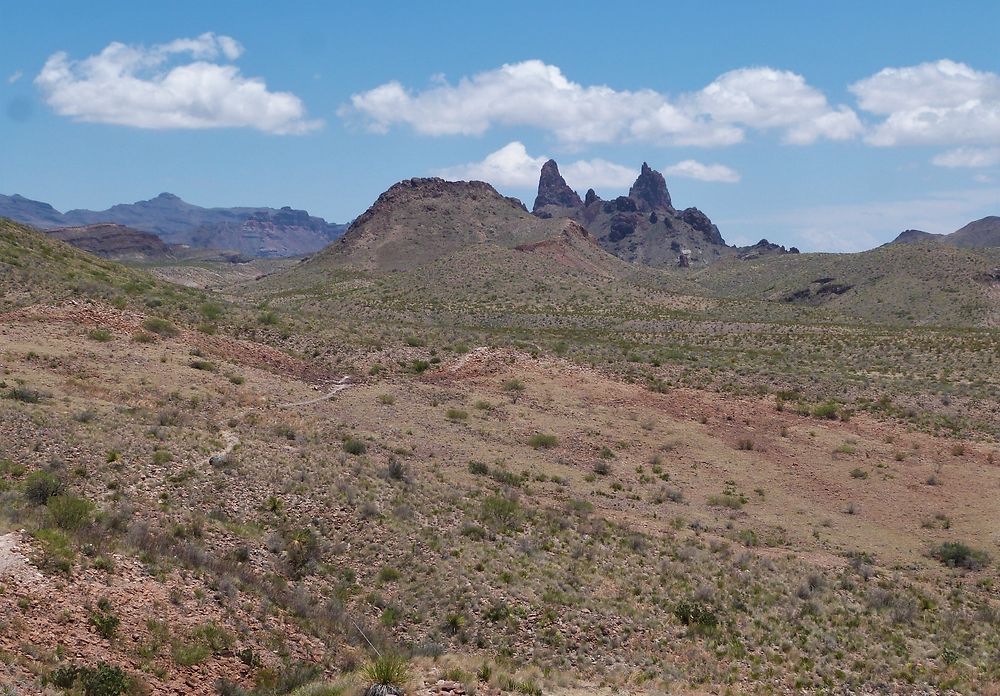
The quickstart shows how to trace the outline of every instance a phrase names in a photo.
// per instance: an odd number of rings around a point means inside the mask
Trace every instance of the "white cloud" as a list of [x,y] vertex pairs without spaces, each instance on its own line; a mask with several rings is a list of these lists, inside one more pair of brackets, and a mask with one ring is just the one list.
[[[46,102],[58,113],[80,121],[121,125],[148,129],[246,127],[277,134],[302,133],[321,127],[322,121],[307,119],[303,102],[291,92],[270,92],[262,79],[244,77],[235,65],[210,61],[233,61],[242,54],[243,48],[234,38],[207,33],[192,39],[180,39],[148,48],[113,42],[98,54],[72,61],[64,51],[50,56],[35,81],[45,94]],[[186,62],[176,60],[184,55],[193,59]]]
[[7,78],[7,84],[13,84],[20,80],[24,73],[20,70],[17,70]]
[[932,159],[932,163],[938,166],[953,168],[984,168],[1000,164],[1000,147],[988,148],[971,148],[965,147],[947,151],[936,156]]
[[733,124],[740,124],[759,129],[781,129],[786,142],[797,144],[809,144],[822,137],[834,140],[850,139],[861,131],[861,125],[855,113],[844,105],[833,110],[822,93],[807,84],[802,76],[789,71],[781,71],[765,67],[732,70],[722,75],[699,92],[685,98],[694,113],[708,114],[714,121]]
[[821,138],[844,139],[858,134],[862,128],[854,112],[845,106],[831,107],[824,96],[797,74],[763,67],[727,72],[701,91],[672,100],[655,90],[617,90],[604,85],[585,86],[568,80],[558,67],[530,59],[466,77],[451,85],[438,75],[424,91],[411,91],[395,80],[352,96],[350,105],[339,110],[343,118],[358,117],[374,132],[385,132],[395,125],[408,125],[419,133],[430,135],[477,135],[497,126],[529,126],[553,133],[563,143],[578,144],[634,141],[668,145],[720,146],[742,142],[748,128],[780,131],[786,143],[805,144]]
[[720,164],[706,164],[690,159],[676,163],[664,169],[663,174],[695,179],[703,181],[733,183],[740,181],[741,177],[737,171],[727,166]]
[[871,77],[858,81],[848,88],[856,95],[861,109],[885,118],[868,133],[866,140],[875,146],[890,146],[911,144],[995,144],[1000,142],[1000,76],[994,73],[977,71],[965,64],[946,60],[899,68],[886,68]]
[[[458,180],[484,180],[496,186],[518,188],[533,188],[537,185],[542,165],[550,158],[544,156],[532,157],[521,142],[515,141],[487,155],[483,160],[438,170],[434,173],[447,179]],[[598,159],[572,161],[560,166],[560,172],[570,186],[578,190],[585,190],[591,187],[622,187],[630,185],[638,174],[637,170],[598,158]]]

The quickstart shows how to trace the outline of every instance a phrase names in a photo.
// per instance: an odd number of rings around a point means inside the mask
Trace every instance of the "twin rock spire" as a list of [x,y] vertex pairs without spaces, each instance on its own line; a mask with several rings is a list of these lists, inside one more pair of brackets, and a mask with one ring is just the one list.
[[[586,201],[582,200],[574,190],[570,188],[560,173],[556,162],[550,158],[542,167],[539,182],[537,195],[532,210],[536,213],[547,206],[556,206],[564,208],[577,208],[588,207],[593,203],[601,200],[591,188],[587,193]],[[644,162],[639,176],[629,191],[628,197],[634,201],[638,210],[643,212],[664,211],[674,211],[671,200],[663,175]]]

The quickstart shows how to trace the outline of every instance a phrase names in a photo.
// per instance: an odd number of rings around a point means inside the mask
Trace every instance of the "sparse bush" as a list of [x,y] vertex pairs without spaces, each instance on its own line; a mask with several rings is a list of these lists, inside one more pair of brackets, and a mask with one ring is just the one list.
[[44,471],[35,471],[28,475],[23,486],[24,496],[32,503],[38,505],[44,504],[51,498],[58,495],[63,491],[64,483],[48,472]]
[[970,570],[979,570],[987,566],[990,562],[990,558],[985,551],[974,549],[960,542],[944,542],[932,551],[932,556],[949,567],[958,567]]
[[189,366],[197,370],[213,372],[217,371],[217,367],[215,363],[205,360],[196,359],[189,362]]
[[737,444],[737,449],[744,451],[749,451],[754,449],[754,445],[753,440],[746,438],[739,440]]
[[354,438],[349,438],[343,442],[343,450],[349,454],[357,456],[360,455],[365,454],[367,450],[366,444],[361,440]]
[[558,444],[558,439],[555,435],[538,433],[530,437],[528,441],[529,446],[535,449],[548,449],[556,447]]
[[102,328],[94,328],[89,331],[87,335],[92,340],[99,342],[107,342],[112,340],[112,334],[108,329]]
[[126,693],[130,688],[130,681],[125,672],[120,668],[100,661],[96,667],[66,665],[56,669],[43,679],[43,684],[47,683],[66,690],[78,689],[86,696],[119,696]]
[[719,622],[716,613],[708,606],[700,602],[688,600],[683,600],[675,607],[673,612],[676,618],[684,625],[699,632],[709,632],[715,629]]
[[484,499],[482,503],[482,517],[485,522],[498,529],[507,530],[516,526],[520,516],[520,505],[516,499],[508,497],[491,496]]
[[850,476],[855,479],[867,479],[869,476],[869,472],[859,467],[854,467],[850,472]]
[[[142,326],[145,330],[154,334],[165,337],[175,337],[180,333],[177,327],[171,321],[158,317],[149,317],[143,321]],[[138,340],[135,336],[133,340]]]
[[94,504],[89,500],[70,495],[54,495],[47,499],[46,506],[55,524],[61,529],[69,531],[76,531],[90,524]]
[[446,411],[446,416],[449,420],[456,421],[462,421],[468,419],[468,413],[462,409],[451,408]]

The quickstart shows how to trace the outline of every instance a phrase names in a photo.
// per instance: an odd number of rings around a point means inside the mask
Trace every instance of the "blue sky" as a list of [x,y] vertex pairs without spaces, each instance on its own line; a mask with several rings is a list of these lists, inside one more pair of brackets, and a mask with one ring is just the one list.
[[946,233],[977,217],[1000,213],[1000,2],[840,2],[596,3],[433,3],[221,2],[5,2],[0,11],[6,39],[0,57],[0,193],[19,193],[67,209],[136,201],[168,190],[197,205],[291,205],[337,221],[349,221],[395,181],[417,175],[480,176],[531,205],[533,172],[545,157],[555,157],[580,192],[592,184],[604,198],[624,193],[643,160],[664,171],[676,206],[698,206],[716,221],[728,242],[751,243],[762,237],[807,250],[856,250],[882,243],[909,226]]

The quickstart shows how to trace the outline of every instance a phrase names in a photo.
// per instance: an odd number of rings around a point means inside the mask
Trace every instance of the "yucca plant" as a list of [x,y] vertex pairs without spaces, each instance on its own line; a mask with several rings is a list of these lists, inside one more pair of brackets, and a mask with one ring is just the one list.
[[365,696],[403,696],[402,688],[409,678],[410,674],[410,667],[407,659],[398,655],[381,655],[364,666],[362,673],[370,685],[365,692]]

